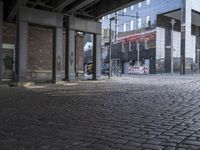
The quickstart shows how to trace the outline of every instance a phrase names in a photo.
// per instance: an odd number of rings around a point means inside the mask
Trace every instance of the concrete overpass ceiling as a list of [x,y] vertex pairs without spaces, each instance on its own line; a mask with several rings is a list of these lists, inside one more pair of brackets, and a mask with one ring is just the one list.
[[15,19],[17,12],[17,11],[18,6],[23,6],[31,8],[33,8],[41,10],[49,11],[62,13],[68,15],[72,15],[84,18],[95,19],[99,19],[103,16],[128,6],[139,2],[144,1],[145,0],[8,0],[3,0],[4,4],[4,13],[6,17],[5,18],[9,20]]

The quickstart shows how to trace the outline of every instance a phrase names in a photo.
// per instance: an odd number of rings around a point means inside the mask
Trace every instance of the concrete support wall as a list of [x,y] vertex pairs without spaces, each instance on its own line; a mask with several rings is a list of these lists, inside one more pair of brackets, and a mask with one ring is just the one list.
[[74,80],[76,77],[76,50],[75,35],[77,31],[93,34],[95,39],[93,45],[95,52],[93,51],[94,56],[95,56],[93,60],[96,69],[93,74],[93,78],[100,77],[101,73],[101,23],[87,20],[80,19],[75,17],[69,17],[68,19],[68,23],[66,29],[67,30],[69,30],[66,33],[66,43],[67,47],[66,54],[66,71],[65,76],[66,80]]
[[96,38],[96,47],[95,45],[96,49],[96,54],[95,52],[96,56],[95,54],[96,60],[96,78],[99,78],[101,75],[101,59],[102,61],[101,56],[101,35],[97,34],[95,35],[97,36],[93,36]]
[[66,42],[68,43],[67,52],[66,51],[68,58],[66,56],[66,66],[68,67],[66,71],[67,80],[74,80],[75,78],[75,31],[73,30],[69,30],[68,34],[66,34],[68,40]]
[[2,41],[3,35],[3,2],[0,1],[0,81],[3,77],[2,67],[3,63],[2,56],[3,52],[2,47],[3,39]]
[[3,63],[2,56],[2,44],[3,30],[3,4],[0,0],[0,80],[1,80],[3,76],[2,73],[2,67]]
[[61,81],[63,78],[62,73],[63,67],[62,69],[63,65],[63,37],[63,29],[61,28],[54,28],[54,32],[53,47],[53,72],[52,77],[54,82],[59,81]]
[[17,43],[16,60],[16,80],[20,82],[28,81],[27,80],[27,60],[28,44],[28,23],[26,22],[22,22],[19,17],[18,21],[17,30]]
[[28,23],[32,23],[42,25],[48,26],[55,27],[54,32],[53,61],[53,69],[52,80],[54,81],[58,81],[63,79],[62,75],[63,47],[63,15],[60,14],[43,11],[36,10],[34,9],[25,8],[21,7],[23,8],[19,8],[18,14],[18,18],[17,41],[16,62],[16,80],[20,82],[28,81],[27,80],[27,61],[28,41]]

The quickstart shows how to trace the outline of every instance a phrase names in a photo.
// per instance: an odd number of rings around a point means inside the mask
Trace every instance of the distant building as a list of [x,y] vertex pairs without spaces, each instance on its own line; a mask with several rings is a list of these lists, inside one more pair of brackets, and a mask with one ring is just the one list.
[[[106,41],[102,45],[105,47],[108,43],[109,34],[105,31],[109,31],[109,26],[110,18],[117,16],[118,20],[117,22],[113,21],[112,24],[112,34],[117,34],[112,36],[113,41],[112,50],[112,59],[115,60],[115,59],[120,60],[122,68],[122,73],[128,73],[129,62],[132,61],[135,65],[138,60],[138,49],[139,51],[139,59],[140,65],[144,64],[149,66],[150,73],[171,73],[171,45],[173,45],[173,65],[174,72],[181,72],[182,74],[191,72],[191,65],[199,67],[200,53],[199,55],[200,47],[200,0],[146,0],[139,3],[123,9],[117,12],[103,17],[101,21],[103,26],[102,34],[108,36],[102,36],[102,41]],[[174,31],[172,33],[172,24],[170,23],[171,19],[175,19]],[[113,43],[116,39],[117,43]],[[172,44],[172,36],[173,38],[173,44]],[[108,63],[108,57],[107,60]]]

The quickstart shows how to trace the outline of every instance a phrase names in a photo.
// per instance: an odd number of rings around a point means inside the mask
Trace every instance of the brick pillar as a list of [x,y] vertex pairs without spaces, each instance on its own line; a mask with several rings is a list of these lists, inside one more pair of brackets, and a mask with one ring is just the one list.
[[17,25],[17,41],[16,58],[16,80],[19,82],[26,82],[27,80],[27,59],[28,43],[28,23],[20,20],[20,15],[18,16]]
[[63,63],[62,65],[63,61],[63,28],[54,28],[54,34],[53,38],[54,36],[53,42],[54,40],[53,45],[53,72],[52,79],[54,82],[59,81],[61,81],[63,78],[62,74],[63,68],[62,69]]
[[3,77],[2,67],[3,65],[2,54],[3,52],[2,51],[2,47],[3,39],[2,41],[3,31],[3,2],[0,1],[0,81]]

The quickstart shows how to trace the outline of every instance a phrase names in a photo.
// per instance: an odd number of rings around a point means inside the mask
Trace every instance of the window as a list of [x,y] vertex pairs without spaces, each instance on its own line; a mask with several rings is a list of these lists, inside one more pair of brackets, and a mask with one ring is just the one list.
[[133,41],[131,42],[130,43],[130,51],[133,51],[137,50],[137,43]]
[[123,24],[123,31],[126,32],[127,30],[126,25],[127,25],[125,21]]
[[122,43],[122,52],[125,52],[125,45],[126,44]]
[[132,5],[131,8],[131,10],[134,10],[134,5]]
[[147,16],[146,19],[146,26],[149,27],[150,25],[150,16]]
[[130,30],[133,30],[134,28],[134,22],[135,21],[131,20],[130,25]]
[[150,47],[149,46],[149,42],[146,38],[145,41],[145,49],[149,49]]
[[138,28],[139,30],[142,26],[142,19],[140,18],[138,18]]
[[132,51],[132,44],[133,43],[129,42],[129,51]]
[[149,5],[151,1],[149,0],[147,0],[147,5]]
[[128,47],[129,51],[132,51],[131,46],[131,42],[129,42],[128,46],[129,44],[129,49]]
[[122,52],[126,52],[129,51],[129,42],[127,43],[122,43]]
[[139,2],[138,5],[139,8],[142,7],[142,2]]
[[108,15],[108,20],[110,17],[110,15]]
[[124,13],[128,12],[127,11],[126,7],[125,9],[124,7]]
[[103,17],[102,20],[105,20],[105,17]]

